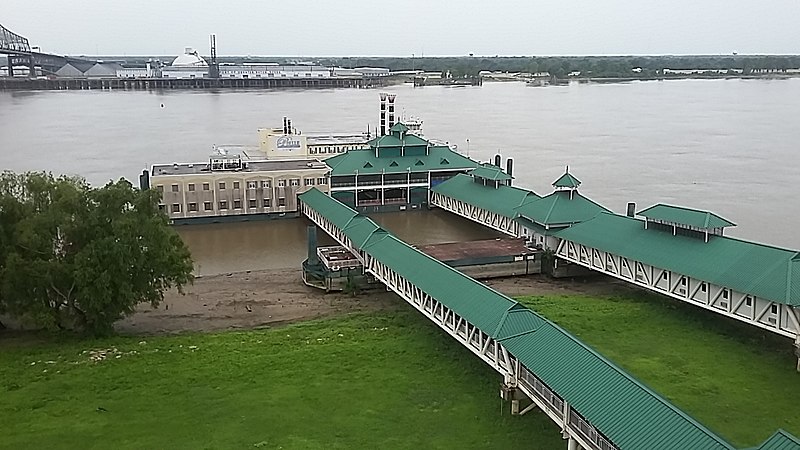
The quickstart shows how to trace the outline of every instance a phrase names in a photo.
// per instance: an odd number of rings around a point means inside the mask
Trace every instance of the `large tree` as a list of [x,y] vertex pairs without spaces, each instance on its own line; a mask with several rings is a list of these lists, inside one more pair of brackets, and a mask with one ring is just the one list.
[[80,330],[98,334],[109,333],[114,322],[133,312],[137,304],[145,302],[157,307],[166,290],[174,287],[180,290],[192,280],[192,263],[189,251],[175,231],[170,228],[166,215],[158,209],[159,193],[149,190],[139,191],[124,179],[93,189],[81,178],[57,177],[44,173],[16,174],[4,171],[0,176],[0,311],[34,325],[47,328]]

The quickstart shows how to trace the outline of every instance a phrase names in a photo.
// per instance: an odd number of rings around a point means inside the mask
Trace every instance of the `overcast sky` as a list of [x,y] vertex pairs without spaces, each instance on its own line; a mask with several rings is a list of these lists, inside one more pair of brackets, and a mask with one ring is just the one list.
[[219,55],[311,55],[315,56],[382,55],[400,56],[421,55],[579,55],[602,54],[761,54],[800,54],[800,0],[573,0],[569,1],[539,0],[350,0],[346,1],[302,0],[216,0],[138,0],[134,2],[38,0],[2,0],[0,24],[26,37],[45,51],[61,54],[146,55],[174,55],[187,46],[197,47],[201,54],[208,54],[208,35],[216,32]]

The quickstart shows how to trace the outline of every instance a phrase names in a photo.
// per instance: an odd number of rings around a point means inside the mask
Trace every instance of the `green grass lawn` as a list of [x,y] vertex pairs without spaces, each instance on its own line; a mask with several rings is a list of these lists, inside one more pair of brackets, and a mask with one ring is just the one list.
[[[162,337],[120,337],[87,341],[65,336],[31,335],[0,337],[0,448],[281,448],[285,449],[344,448],[513,448],[552,449],[566,446],[553,423],[538,412],[513,418],[498,399],[499,376],[411,308],[402,306],[400,311],[316,321],[276,329]],[[795,372],[790,341],[678,302],[642,293],[626,293],[616,297],[528,297],[521,300],[588,343],[714,431],[741,447],[758,444],[779,427],[800,435],[800,375]],[[92,350],[110,350],[103,361],[91,362]]]
[[[316,321],[277,329],[168,337],[120,337],[90,341],[54,336],[0,337],[0,448],[193,449],[213,448],[324,449],[384,448],[399,449],[459,448],[513,448],[552,449],[566,446],[553,422],[538,413],[512,418],[507,405],[500,414],[499,376],[410,308],[399,312]],[[92,363],[90,350],[115,349],[102,361]]]
[[566,329],[619,365],[709,428],[738,446],[758,445],[779,427],[800,436],[800,375],[796,371],[792,344],[790,340],[693,306],[645,293],[631,292],[616,297],[596,298],[577,296],[523,298],[519,300]]

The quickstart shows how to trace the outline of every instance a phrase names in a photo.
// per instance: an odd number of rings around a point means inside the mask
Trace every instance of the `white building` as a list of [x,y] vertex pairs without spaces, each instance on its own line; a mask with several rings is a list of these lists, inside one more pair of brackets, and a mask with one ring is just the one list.
[[184,53],[175,58],[171,64],[161,70],[161,76],[165,78],[174,78],[178,79],[193,78],[201,78],[208,77],[209,69],[208,63],[200,56],[196,50],[190,47],[186,47]]

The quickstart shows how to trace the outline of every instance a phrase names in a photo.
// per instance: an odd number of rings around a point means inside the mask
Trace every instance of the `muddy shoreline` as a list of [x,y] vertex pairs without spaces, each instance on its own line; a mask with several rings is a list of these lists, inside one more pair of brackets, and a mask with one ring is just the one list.
[[[181,294],[175,291],[168,292],[158,309],[142,304],[135,314],[117,323],[115,327],[120,334],[167,334],[185,332],[199,332],[266,327],[306,320],[359,312],[389,311],[403,307],[404,302],[393,293],[380,289],[373,289],[355,296],[342,293],[327,293],[302,284],[300,271],[295,269],[269,269],[200,277]],[[487,285],[509,296],[532,295],[561,295],[576,294],[591,295],[614,294],[626,287],[606,277],[554,280],[542,275],[524,277],[502,278],[485,281]]]

